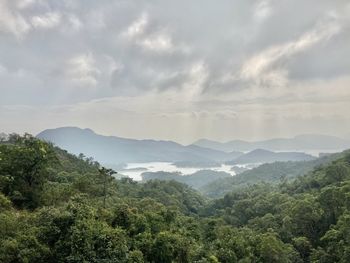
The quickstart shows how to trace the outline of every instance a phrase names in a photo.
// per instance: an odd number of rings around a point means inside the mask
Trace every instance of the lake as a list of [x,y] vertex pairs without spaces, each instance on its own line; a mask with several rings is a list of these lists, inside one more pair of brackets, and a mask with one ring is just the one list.
[[[201,170],[207,170],[220,171],[228,173],[234,176],[236,172],[231,171],[232,165],[221,164],[223,165],[216,167],[205,168],[199,167],[176,167],[173,163],[167,162],[148,162],[146,163],[128,163],[125,169],[116,171],[120,174],[128,176],[134,180],[138,181],[142,180],[141,174],[145,172],[157,172],[161,171],[168,172],[179,172],[183,175],[189,175]],[[252,164],[244,164],[240,165],[234,165],[240,167],[244,167],[251,168]]]

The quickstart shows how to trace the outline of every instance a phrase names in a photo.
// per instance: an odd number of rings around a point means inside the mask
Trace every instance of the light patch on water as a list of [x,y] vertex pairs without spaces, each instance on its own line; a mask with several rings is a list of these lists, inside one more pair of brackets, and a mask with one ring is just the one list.
[[[145,172],[161,172],[159,171],[168,172],[178,172],[184,175],[188,175],[192,174],[201,170],[208,170],[219,171],[225,172],[234,176],[236,172],[231,171],[232,165],[228,165],[224,164],[218,167],[203,168],[199,167],[178,167],[173,164],[169,162],[150,162],[146,163],[128,163],[125,169],[118,171],[119,174],[125,175],[137,181],[141,181],[142,179],[141,174]],[[236,166],[251,168],[248,166],[252,164],[246,164],[242,165],[238,165]],[[144,168],[148,171],[143,170],[137,168]]]

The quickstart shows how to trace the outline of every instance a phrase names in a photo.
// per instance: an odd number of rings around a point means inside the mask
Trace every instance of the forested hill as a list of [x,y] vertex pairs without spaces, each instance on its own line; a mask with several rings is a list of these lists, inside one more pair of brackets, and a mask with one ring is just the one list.
[[[350,262],[350,158],[350,151],[346,151],[341,158],[324,167],[317,168],[312,172],[289,183],[283,183],[275,187],[267,184],[256,185],[227,194],[224,198],[216,200],[207,208],[206,215],[216,218],[222,218],[229,226],[225,235],[229,244],[225,248],[232,248],[239,245],[248,247],[251,241],[228,237],[236,235],[246,237],[256,232],[265,234],[270,233],[280,241],[274,240],[276,252],[278,251],[279,241],[292,246],[294,250],[298,251],[301,258],[288,260],[271,256],[271,262]],[[234,226],[234,230],[230,227]]]
[[285,180],[294,180],[295,177],[304,175],[311,171],[317,167],[326,165],[337,159],[343,157],[347,152],[337,153],[323,156],[314,160],[306,161],[295,161],[267,163],[259,166],[250,170],[245,171],[233,177],[232,176],[211,181],[199,188],[200,191],[207,196],[217,198],[222,197],[227,193],[237,189],[264,182],[272,184],[277,184]]
[[335,161],[291,182],[283,182],[277,186],[258,184],[227,194],[224,198],[211,201],[206,199],[189,187],[175,181],[151,181],[141,184],[128,179],[115,180],[113,171],[104,168],[92,160],[71,155],[62,150],[28,135],[23,137],[12,135],[9,139],[0,143],[0,262],[123,262],[128,263],[135,262],[224,262],[350,262],[350,152],[346,152]]

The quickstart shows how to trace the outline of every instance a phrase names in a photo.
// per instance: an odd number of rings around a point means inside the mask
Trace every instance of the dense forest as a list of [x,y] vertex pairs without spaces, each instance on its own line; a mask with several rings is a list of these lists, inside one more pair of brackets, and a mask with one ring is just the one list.
[[221,198],[212,199],[179,182],[152,180],[142,183],[138,183],[128,178],[116,179],[113,171],[82,155],[76,156],[29,135],[12,135],[0,142],[0,262],[129,262],[158,262],[162,263],[183,262],[234,262],[350,262],[350,152],[346,151],[333,160],[316,167],[305,175],[296,177],[292,180],[281,180],[279,184],[258,183],[254,184],[243,184]]
[[320,157],[314,160],[306,161],[294,161],[282,162],[266,163],[252,169],[249,169],[233,177],[220,178],[204,185],[199,188],[202,193],[208,196],[217,198],[223,196],[228,193],[238,189],[263,182],[267,182],[271,184],[277,184],[285,181],[292,180],[296,177],[305,175],[317,167],[329,164],[342,156],[342,153],[335,153]]
[[162,171],[156,172],[146,172],[142,173],[142,181],[155,180],[174,180],[186,184],[199,191],[206,196],[213,198],[221,198],[226,194],[251,185],[259,184],[265,182],[272,184],[278,184],[285,181],[292,180],[296,177],[304,175],[321,165],[325,165],[329,164],[342,156],[342,153],[335,153],[333,154],[329,154],[313,160],[305,161],[294,161],[266,163],[251,169],[244,167],[233,166],[231,169],[237,173],[237,176],[232,176],[228,173],[204,169],[189,175],[184,175],[178,172],[166,172]]

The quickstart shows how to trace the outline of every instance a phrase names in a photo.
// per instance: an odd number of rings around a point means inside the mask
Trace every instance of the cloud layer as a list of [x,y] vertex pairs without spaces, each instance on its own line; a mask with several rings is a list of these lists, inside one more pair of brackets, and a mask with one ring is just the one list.
[[223,140],[237,138],[258,139],[276,136],[289,136],[301,133],[324,133],[342,135],[350,131],[350,40],[350,4],[345,0],[329,1],[323,0],[313,1],[262,0],[186,1],[86,0],[45,1],[41,0],[1,0],[0,5],[0,120],[2,131],[35,132],[45,128],[66,125],[74,125],[92,128],[102,133],[139,138],[171,139],[186,143],[201,137]]

